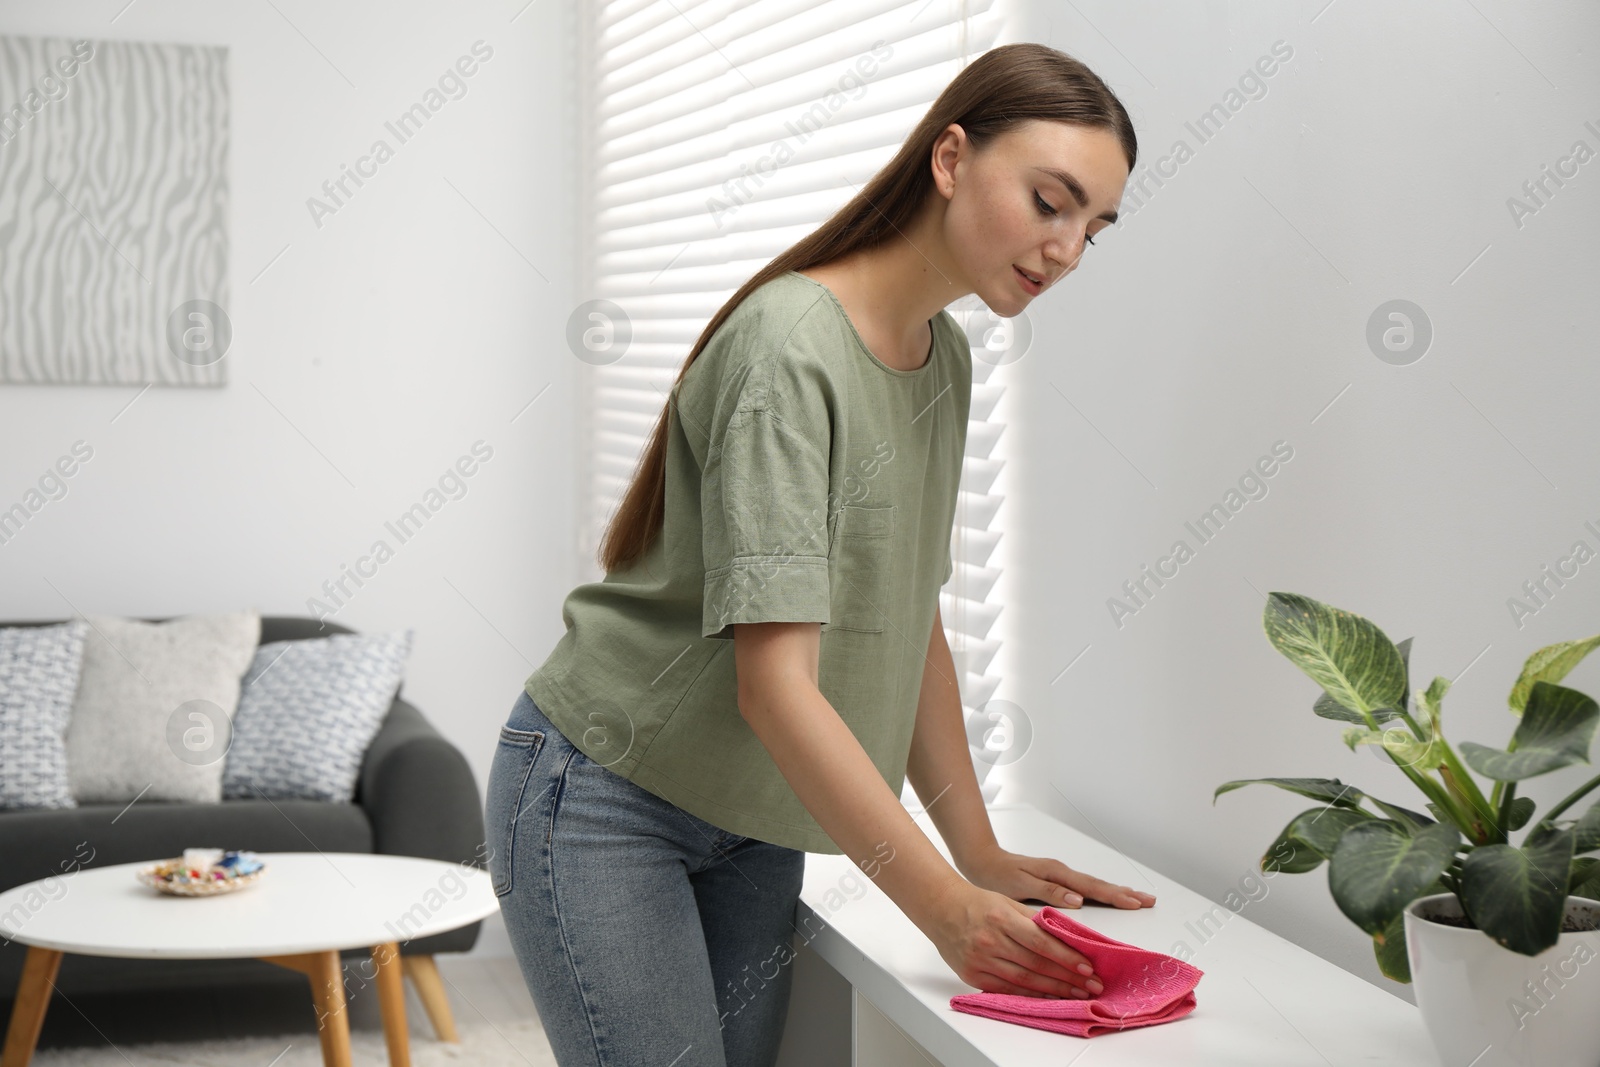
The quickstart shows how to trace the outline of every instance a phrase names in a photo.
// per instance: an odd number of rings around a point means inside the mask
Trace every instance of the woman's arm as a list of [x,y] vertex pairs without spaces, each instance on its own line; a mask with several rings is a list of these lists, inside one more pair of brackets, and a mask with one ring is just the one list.
[[914,730],[907,766],[907,777],[950,851],[957,870],[971,879],[976,861],[998,847],[974,771],[953,659],[946,640],[940,610],[936,607],[922,678]]
[[1155,896],[1082,873],[1053,858],[1013,854],[998,846],[978,784],[967,737],[955,668],[945,635],[940,611],[936,608],[925,664],[912,743],[906,775],[950,850],[958,870],[974,884],[1020,899],[1038,899],[1055,906],[1080,907],[1085,897],[1126,908],[1153,907]]
[[[843,852],[863,870],[880,869],[873,879],[914,920],[966,881],[936,850],[889,787],[852,732],[818,689],[817,670],[821,631],[818,623],[759,623],[734,626],[735,663],[740,711],[812,816]],[[894,859],[884,863],[878,847],[886,842]]]
[[891,790],[852,732],[818,689],[819,623],[771,623],[735,624],[734,645],[739,710],[810,814],[847,856],[876,883],[930,940],[961,979],[984,990],[1028,995],[1089,996],[1102,988],[1086,958],[1037,926],[1025,906],[998,893],[972,885],[946,862]]

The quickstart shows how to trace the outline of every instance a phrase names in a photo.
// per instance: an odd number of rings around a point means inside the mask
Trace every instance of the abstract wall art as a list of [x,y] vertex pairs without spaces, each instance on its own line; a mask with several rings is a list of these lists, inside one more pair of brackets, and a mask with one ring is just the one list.
[[0,36],[0,383],[223,386],[233,329],[228,314],[228,183],[229,103],[226,47]]

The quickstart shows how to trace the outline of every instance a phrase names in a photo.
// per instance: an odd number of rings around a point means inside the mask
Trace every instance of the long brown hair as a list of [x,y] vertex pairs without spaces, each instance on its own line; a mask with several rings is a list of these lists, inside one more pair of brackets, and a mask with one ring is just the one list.
[[630,564],[650,548],[664,523],[667,434],[675,395],[689,367],[723,322],[749,293],[788,271],[801,271],[881,244],[908,226],[933,190],[930,160],[934,143],[952,122],[959,125],[978,152],[997,136],[1029,120],[1040,119],[1108,129],[1119,139],[1131,174],[1136,161],[1137,143],[1130,116],[1109,87],[1079,59],[1038,43],[1016,43],[993,48],[972,61],[943,90],[891,160],[860,191],[821,226],[767,263],[742,285],[709,320],[687,356],[638,463],[630,485],[608,525],[597,552],[597,561],[606,573]]

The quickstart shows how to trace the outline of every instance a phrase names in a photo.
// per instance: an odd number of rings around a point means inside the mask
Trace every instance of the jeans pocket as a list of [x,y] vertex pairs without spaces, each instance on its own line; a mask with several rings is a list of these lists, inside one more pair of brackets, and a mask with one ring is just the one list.
[[507,896],[513,888],[515,844],[526,806],[536,798],[529,795],[529,785],[537,758],[544,747],[546,732],[521,730],[506,724],[501,728],[487,783],[486,832],[491,851],[487,861],[493,890],[498,897]]

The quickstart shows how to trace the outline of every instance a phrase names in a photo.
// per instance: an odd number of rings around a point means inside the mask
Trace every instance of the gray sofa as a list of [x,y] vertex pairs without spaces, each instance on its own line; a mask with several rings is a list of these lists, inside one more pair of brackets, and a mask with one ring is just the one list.
[[[134,804],[87,804],[71,809],[0,809],[0,891],[62,872],[62,863],[76,856],[90,856],[84,868],[180,856],[185,847],[216,847],[271,851],[366,852],[424,857],[480,866],[485,836],[482,802],[471,768],[462,753],[436,730],[422,714],[398,695],[366,753],[352,804],[286,799],[225,800],[217,804],[141,801]],[[259,960],[150,960],[66,955],[55,984],[63,995],[182,989],[216,990],[219,985],[296,986],[303,997],[305,977]],[[354,632],[344,626],[301,616],[262,616],[261,644]],[[469,951],[478,940],[480,922],[401,945],[402,955]],[[0,949],[0,1028],[8,1020],[27,946],[8,941]],[[5,626],[53,625],[63,620],[0,623]],[[364,948],[345,951],[346,959],[368,956]]]

